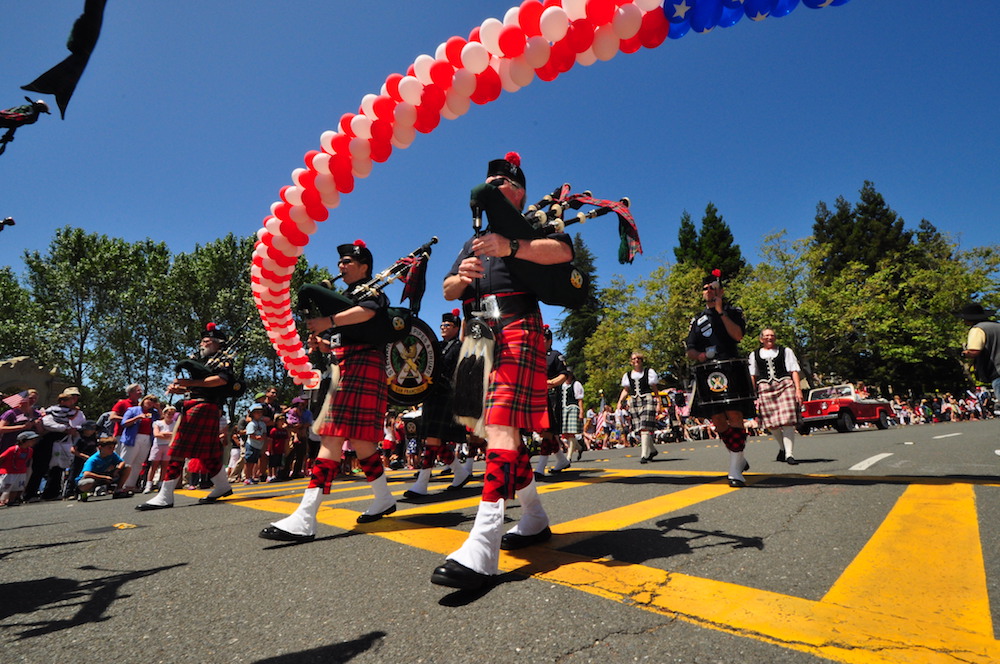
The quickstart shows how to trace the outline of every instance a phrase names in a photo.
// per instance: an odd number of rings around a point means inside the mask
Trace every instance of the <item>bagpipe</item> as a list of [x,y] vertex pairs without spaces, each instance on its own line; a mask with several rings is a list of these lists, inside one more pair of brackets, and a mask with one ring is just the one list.
[[[623,198],[617,201],[594,198],[589,190],[571,195],[569,184],[563,184],[534,204],[522,215],[495,186],[485,183],[472,188],[470,204],[474,211],[480,210],[487,215],[490,231],[511,239],[537,239],[563,232],[567,226],[614,212],[618,216],[620,241],[618,259],[621,264],[630,263],[642,250],[637,228],[629,206],[629,198]],[[543,303],[574,309],[583,305],[587,301],[590,279],[571,262],[549,265],[543,265],[516,258],[508,259],[508,267],[515,276],[530,285],[532,290]],[[590,211],[579,212],[584,206],[595,206]],[[572,217],[566,215],[576,211]]]
[[176,363],[174,369],[178,378],[187,378],[199,380],[218,373],[223,370],[229,372],[233,379],[224,386],[217,388],[198,388],[202,390],[219,390],[218,394],[223,399],[238,398],[246,392],[246,386],[241,376],[237,376],[234,367],[237,356],[242,350],[246,343],[246,332],[255,317],[248,317],[230,336],[219,351],[210,357],[202,359],[199,351],[195,351],[186,358]]
[[[382,348],[390,401],[397,405],[408,406],[420,403],[436,377],[440,367],[440,353],[437,339],[432,329],[418,317],[425,286],[426,268],[433,247],[438,241],[437,236],[396,261],[364,283],[356,285],[346,292],[338,292],[332,289],[333,281],[303,286],[298,292],[298,309],[308,318],[331,316],[348,309],[367,299],[381,295],[387,286],[398,279],[405,283],[401,301],[409,299],[409,307],[389,307],[377,310],[374,317],[365,322],[336,328],[342,344],[363,344]],[[319,388],[311,395],[313,399],[334,393],[338,382],[336,364],[327,371]]]

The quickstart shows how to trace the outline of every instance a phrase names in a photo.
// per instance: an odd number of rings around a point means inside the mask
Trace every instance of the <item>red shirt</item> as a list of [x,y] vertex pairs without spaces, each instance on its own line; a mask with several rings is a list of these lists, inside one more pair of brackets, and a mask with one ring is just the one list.
[[280,429],[275,427],[270,430],[269,435],[271,439],[271,443],[270,452],[273,454],[284,454],[286,449],[286,445],[289,438],[289,433],[287,429]]
[[14,445],[0,453],[0,473],[9,474],[22,474],[27,473],[28,466],[33,454],[33,449],[28,447],[22,448],[18,445]]
[[[127,398],[124,398],[115,403],[111,410],[120,417],[123,416],[128,408],[138,405],[138,402],[135,402]],[[113,436],[120,437],[121,433],[121,418],[115,421]]]

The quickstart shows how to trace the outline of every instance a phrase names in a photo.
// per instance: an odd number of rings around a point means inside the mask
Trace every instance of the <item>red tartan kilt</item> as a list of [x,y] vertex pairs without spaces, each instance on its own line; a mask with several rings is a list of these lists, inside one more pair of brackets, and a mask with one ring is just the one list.
[[549,428],[546,371],[546,347],[540,313],[536,311],[522,319],[508,325],[496,333],[497,359],[491,374],[485,406],[484,424],[489,425],[511,426],[532,431],[541,431]]
[[203,459],[219,457],[221,453],[220,427],[221,409],[220,405],[199,401],[189,400],[184,402],[181,410],[182,414],[176,426],[176,433],[170,446],[169,453],[171,458],[199,458]]
[[785,378],[772,383],[764,381],[758,382],[757,387],[758,394],[757,405],[762,427],[770,429],[785,426],[795,426],[800,420],[800,408],[796,400],[796,392],[792,378]]
[[387,388],[383,354],[378,349],[360,345],[349,345],[334,349],[334,354],[341,371],[340,384],[326,412],[322,414],[318,432],[321,436],[344,437],[352,440],[377,442],[383,438],[383,421],[387,407]]

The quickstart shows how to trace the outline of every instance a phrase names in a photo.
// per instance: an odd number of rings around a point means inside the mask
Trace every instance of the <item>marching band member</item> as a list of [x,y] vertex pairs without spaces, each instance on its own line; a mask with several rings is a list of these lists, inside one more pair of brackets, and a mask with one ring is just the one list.
[[764,328],[760,334],[761,347],[749,355],[749,371],[755,382],[758,396],[757,403],[761,419],[761,426],[768,429],[780,446],[776,461],[794,465],[798,463],[792,454],[797,424],[800,418],[801,401],[800,368],[794,353],[791,349],[776,344],[776,335],[774,329]]
[[451,466],[454,474],[452,484],[445,490],[455,490],[465,486],[471,477],[472,456],[467,457],[467,463],[457,462],[454,446],[466,440],[466,428],[454,421],[452,405],[452,388],[451,379],[457,366],[461,349],[461,342],[459,335],[461,324],[460,310],[455,309],[442,315],[441,329],[441,371],[437,380],[428,392],[423,402],[419,433],[425,441],[424,451],[421,455],[421,465],[416,482],[403,494],[407,498],[419,498],[427,495],[430,476],[436,458]]
[[[258,536],[269,540],[303,542],[315,539],[318,510],[322,495],[328,494],[339,467],[345,440],[350,440],[374,495],[373,503],[357,519],[358,523],[372,522],[396,511],[396,503],[388,486],[378,446],[382,436],[382,424],[387,405],[387,391],[381,347],[366,342],[367,335],[360,332],[358,326],[373,319],[389,306],[385,294],[361,288],[371,277],[373,260],[371,252],[360,239],[352,243],[338,246],[338,269],[348,287],[342,293],[355,304],[333,315],[307,319],[306,324],[311,333],[308,341],[310,348],[332,353],[332,361],[339,366],[340,380],[335,392],[328,398],[315,429],[321,440],[320,452],[312,465],[309,485],[296,511],[262,530]],[[334,333],[329,341],[318,336],[332,328]]]
[[[692,320],[686,342],[687,356],[698,363],[722,360],[741,359],[737,345],[745,333],[745,320],[742,310],[725,302],[720,270],[715,269],[704,279],[702,293],[707,307]],[[744,452],[747,436],[744,426],[744,416],[754,416],[752,393],[741,395],[744,399],[742,408],[733,408],[732,404],[713,403],[696,388],[691,413],[695,417],[710,417],[720,438],[730,453],[730,463],[728,475],[730,487],[745,487],[745,479],[742,473],[749,468]]]
[[[541,315],[532,286],[513,275],[508,264],[517,259],[547,266],[572,261],[573,253],[569,237],[563,233],[535,239],[512,239],[491,231],[467,241],[442,285],[447,300],[463,299],[467,316],[477,305],[492,312],[497,318],[486,318],[496,338],[496,359],[486,390],[483,420],[487,436],[486,468],[482,495],[474,525],[466,542],[432,573],[431,583],[461,589],[479,589],[499,572],[499,549],[517,549],[550,539],[549,518],[541,505],[528,456],[518,430],[540,431],[548,427],[546,388],[545,345]],[[504,159],[489,161],[486,183],[473,189],[473,203],[490,214],[520,213],[525,203],[525,179],[517,153],[507,153]],[[517,494],[522,508],[522,519],[508,534],[502,535],[505,503]]]
[[568,379],[569,371],[565,363],[562,353],[552,347],[553,333],[548,325],[543,325],[546,344],[546,369],[549,428],[538,432],[542,438],[539,450],[539,456],[535,463],[534,472],[537,477],[543,477],[549,456],[555,454],[556,463],[551,472],[559,473],[570,466],[570,459],[561,451],[561,440],[563,413],[562,386]]
[[210,373],[200,378],[178,378],[166,389],[169,394],[188,394],[178,409],[180,417],[168,450],[169,460],[162,476],[161,488],[155,497],[145,503],[134,506],[136,510],[146,511],[170,508],[174,503],[174,490],[182,474],[185,458],[199,459],[204,465],[213,485],[209,495],[198,500],[202,504],[210,504],[233,493],[222,460],[220,429],[222,406],[229,397],[235,377],[232,370],[232,359],[221,354],[227,341],[226,335],[213,323],[209,323],[199,345],[200,360],[210,367]]

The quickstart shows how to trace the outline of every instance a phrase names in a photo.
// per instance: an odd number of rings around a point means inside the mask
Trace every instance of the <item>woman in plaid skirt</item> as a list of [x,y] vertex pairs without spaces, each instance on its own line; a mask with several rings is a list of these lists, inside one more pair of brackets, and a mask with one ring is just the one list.
[[314,430],[321,438],[321,450],[312,465],[309,484],[296,511],[262,530],[259,537],[272,540],[300,542],[315,540],[318,509],[323,495],[330,493],[332,482],[339,470],[345,439],[350,441],[375,497],[368,509],[357,518],[358,523],[372,522],[396,511],[396,502],[388,487],[378,444],[382,438],[384,418],[387,406],[387,391],[381,346],[369,343],[368,329],[360,327],[385,311],[389,302],[384,294],[370,292],[361,288],[371,278],[372,254],[363,241],[357,240],[352,244],[338,245],[338,268],[348,288],[342,293],[356,304],[333,315],[308,319],[310,349],[332,353],[331,362],[336,363],[340,372],[340,381],[335,393],[325,401],[323,412],[319,414]]
[[793,449],[796,427],[800,419],[801,405],[800,368],[792,349],[776,345],[776,335],[773,329],[767,328],[760,333],[761,347],[749,356],[749,370],[757,388],[757,407],[761,420],[761,426],[769,430],[780,446],[776,461],[794,465],[798,463],[793,455]]

